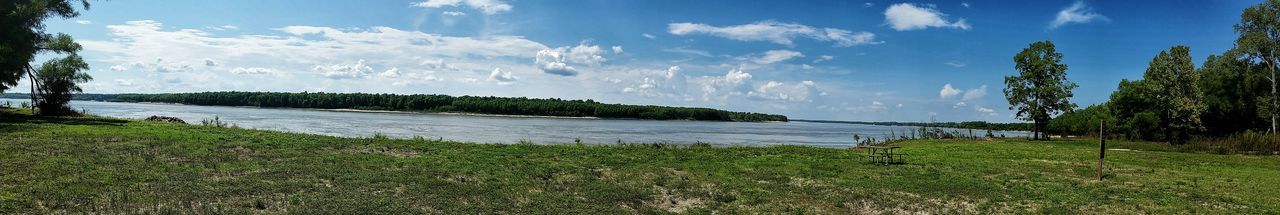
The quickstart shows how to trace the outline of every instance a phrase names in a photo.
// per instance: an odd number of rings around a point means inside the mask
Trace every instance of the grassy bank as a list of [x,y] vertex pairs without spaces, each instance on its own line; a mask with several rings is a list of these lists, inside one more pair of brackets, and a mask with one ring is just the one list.
[[1280,157],[1167,152],[1167,147],[1142,143],[1118,142],[1111,145],[1142,151],[1108,151],[1107,181],[1093,181],[1097,143],[1085,140],[1030,142],[1015,140],[979,141],[920,141],[903,143],[902,151],[914,155],[906,165],[880,166],[865,162],[860,151],[792,146],[764,147],[675,147],[664,145],[593,146],[570,145],[484,144],[376,138],[348,138],[99,118],[38,118],[5,114],[0,121],[0,213],[104,212],[108,213],[205,211],[225,213],[408,212],[443,213],[661,213],[674,212],[703,213],[715,211],[732,213],[801,212],[832,214],[920,211],[940,213],[1036,212],[1045,213],[1277,213],[1280,205]]

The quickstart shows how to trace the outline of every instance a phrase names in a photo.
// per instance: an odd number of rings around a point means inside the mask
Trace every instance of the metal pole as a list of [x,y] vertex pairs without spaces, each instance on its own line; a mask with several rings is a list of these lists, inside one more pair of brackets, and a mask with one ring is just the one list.
[[1097,170],[1097,178],[1100,182],[1103,178],[1103,164],[1105,156],[1105,149],[1106,151],[1105,142],[1105,120],[1100,120],[1099,133],[1099,139],[1100,145],[1099,158]]

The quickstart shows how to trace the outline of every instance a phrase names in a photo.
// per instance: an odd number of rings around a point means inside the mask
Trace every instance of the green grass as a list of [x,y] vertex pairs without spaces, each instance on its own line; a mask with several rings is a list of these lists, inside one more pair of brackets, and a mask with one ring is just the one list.
[[937,213],[1095,213],[1118,214],[1147,213],[1278,213],[1280,203],[1280,157],[1169,152],[1168,147],[1146,143],[1116,142],[1109,145],[1143,151],[1107,151],[1106,181],[1093,180],[1098,146],[1091,140],[1032,142],[1017,140],[975,141],[915,141],[902,143],[901,151],[913,155],[907,165],[881,166],[868,163],[857,150],[790,146],[760,147],[679,147],[657,144],[613,146],[457,143],[446,141],[378,138],[349,138],[90,117],[76,118],[43,118],[9,114],[0,117],[0,213],[51,213],[74,212],[129,213],[209,212],[214,213],[513,213],[520,214],[603,213],[811,213],[826,214],[928,212]]

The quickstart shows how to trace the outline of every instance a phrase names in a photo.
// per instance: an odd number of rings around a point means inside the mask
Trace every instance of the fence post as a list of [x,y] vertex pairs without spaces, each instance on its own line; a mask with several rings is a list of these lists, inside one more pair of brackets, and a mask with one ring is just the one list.
[[1105,142],[1105,120],[1100,120],[1099,133],[1099,139],[1100,145],[1099,158],[1097,170],[1097,178],[1100,182],[1103,178],[1103,164],[1105,156],[1105,149],[1106,151]]

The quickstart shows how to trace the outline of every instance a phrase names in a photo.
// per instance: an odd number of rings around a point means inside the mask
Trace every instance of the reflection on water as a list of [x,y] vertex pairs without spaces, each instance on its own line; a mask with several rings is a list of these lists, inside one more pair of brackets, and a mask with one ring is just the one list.
[[[419,136],[452,140],[490,143],[494,142],[509,143],[524,140],[540,143],[570,143],[579,138],[583,143],[650,142],[662,142],[680,144],[689,144],[701,141],[719,145],[768,145],[785,144],[830,147],[845,147],[854,145],[852,134],[856,132],[863,138],[883,139],[886,134],[908,132],[916,127],[907,127],[801,122],[767,123],[687,121],[528,118],[396,113],[363,113],[297,109],[230,107],[76,101],[71,104],[77,110],[85,109],[91,114],[127,118],[143,118],[154,115],[178,117],[192,124],[217,116],[224,121],[241,127],[340,136],[371,136],[378,133],[394,137],[408,137]],[[996,135],[1025,136],[1024,132],[996,132]],[[24,100],[7,100],[16,105]],[[974,130],[975,135],[986,132]]]

